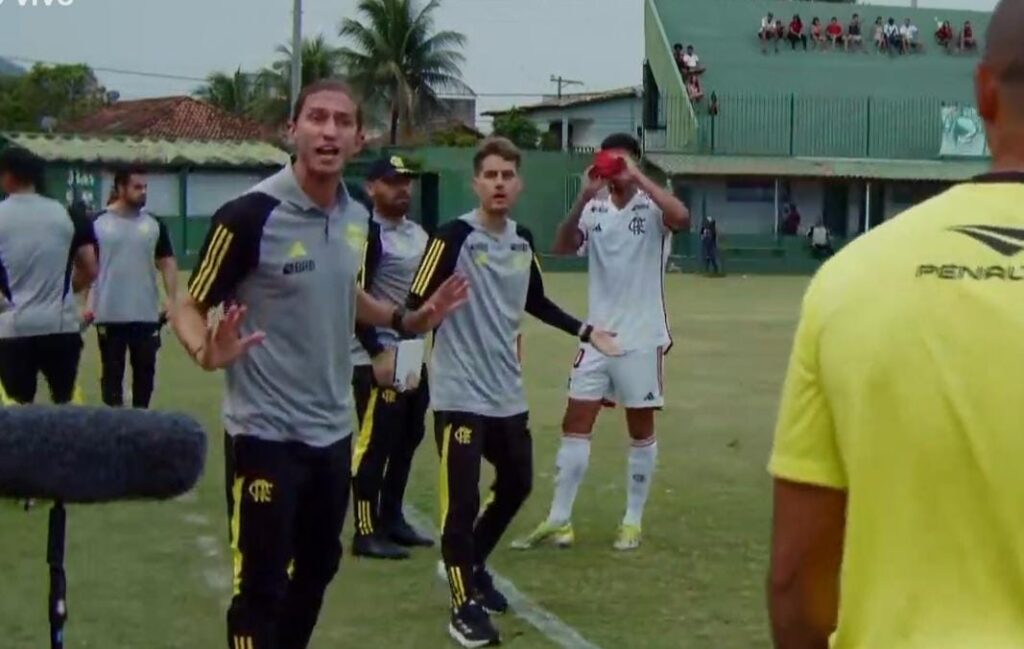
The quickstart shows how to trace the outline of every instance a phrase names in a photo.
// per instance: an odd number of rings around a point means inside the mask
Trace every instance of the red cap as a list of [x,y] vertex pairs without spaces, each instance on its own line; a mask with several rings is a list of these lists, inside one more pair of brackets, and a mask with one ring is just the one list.
[[592,178],[604,178],[609,179],[618,175],[624,171],[626,167],[625,162],[619,155],[607,150],[603,150],[596,154],[590,174]]

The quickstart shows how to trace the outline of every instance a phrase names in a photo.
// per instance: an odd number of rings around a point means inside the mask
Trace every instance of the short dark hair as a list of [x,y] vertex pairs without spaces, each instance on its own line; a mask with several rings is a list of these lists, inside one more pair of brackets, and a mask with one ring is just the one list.
[[356,105],[356,121],[359,128],[363,128],[363,119],[361,102],[351,85],[341,79],[332,78],[318,80],[304,86],[297,97],[292,113],[292,121],[298,121],[306,102],[310,96],[323,92],[340,92],[349,97]]
[[12,146],[0,152],[0,174],[9,173],[20,184],[33,186],[37,192],[41,192],[45,173],[45,162],[41,157],[22,147]]
[[491,156],[497,156],[509,162],[513,162],[517,170],[521,167],[522,155],[519,149],[512,141],[507,138],[498,136],[493,136],[484,139],[478,147],[473,159],[474,174],[479,174],[485,159]]
[[615,133],[605,138],[601,145],[601,150],[613,150],[611,149],[625,150],[637,158],[641,157],[641,152],[639,143],[636,138],[631,135],[624,133]]
[[138,166],[124,166],[116,169],[114,175],[113,183],[115,187],[122,187],[127,185],[130,181],[133,175],[146,175],[146,170]]

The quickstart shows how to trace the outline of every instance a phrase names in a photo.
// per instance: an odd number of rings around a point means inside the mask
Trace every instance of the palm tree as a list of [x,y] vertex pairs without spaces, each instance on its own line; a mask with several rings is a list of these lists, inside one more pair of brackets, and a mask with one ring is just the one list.
[[242,72],[240,68],[231,76],[224,73],[218,72],[209,75],[205,84],[195,90],[195,94],[201,99],[233,114],[241,116],[248,115],[254,108],[259,98],[259,88],[251,74]]
[[345,18],[339,28],[339,34],[350,41],[352,46],[340,48],[339,55],[351,81],[370,104],[383,104],[390,112],[390,143],[396,144],[400,122],[406,135],[411,134],[414,122],[436,111],[440,104],[438,97],[439,91],[471,92],[461,78],[460,64],[465,60],[460,50],[468,40],[463,34],[452,31],[434,31],[433,15],[440,5],[440,0],[429,0],[421,9],[417,9],[414,0],[359,0],[356,11],[358,19]]
[[[287,120],[290,106],[291,70],[292,49],[286,45],[279,45],[275,51],[280,55],[279,59],[260,72],[258,81],[260,98],[256,111],[259,117],[268,122],[279,123]],[[305,86],[315,81],[337,76],[341,69],[339,51],[327,43],[322,34],[312,38],[303,39],[301,54],[301,85]]]

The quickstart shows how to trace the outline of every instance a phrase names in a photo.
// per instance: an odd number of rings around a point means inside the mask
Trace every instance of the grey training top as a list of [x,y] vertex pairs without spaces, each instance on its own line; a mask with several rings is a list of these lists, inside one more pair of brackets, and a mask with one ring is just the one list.
[[79,332],[81,320],[71,287],[71,278],[74,256],[82,245],[96,244],[91,223],[86,220],[74,220],[59,202],[34,193],[11,195],[0,203],[0,292],[4,298],[0,309],[0,338],[10,338]]
[[226,369],[227,388],[224,399],[224,425],[229,435],[249,435],[271,441],[295,441],[316,447],[328,446],[350,435],[353,429],[351,342],[355,320],[356,282],[367,233],[368,213],[340,184],[337,203],[329,214],[314,204],[299,186],[290,164],[237,199],[225,204],[215,215],[187,289],[196,302],[209,308],[224,302],[236,302],[247,307],[241,335],[263,330],[267,338]]
[[155,261],[174,255],[168,233],[163,223],[146,212],[125,215],[106,210],[95,219],[94,228],[99,247],[99,274],[93,290],[93,309],[97,324],[142,322],[153,323],[159,322],[160,302]]
[[[427,244],[428,236],[421,226],[408,218],[390,220],[375,213],[372,218],[363,269],[363,286],[373,297],[397,305],[404,303]],[[389,328],[373,328],[357,325],[357,336],[353,340],[353,360],[355,365],[368,365],[370,361],[370,352],[374,354],[384,349],[396,346],[400,338],[397,332]]]
[[563,312],[545,296],[540,268],[535,256],[532,236],[527,229],[508,219],[503,233],[496,234],[484,229],[475,211],[442,226],[428,244],[422,263],[413,281],[408,302],[409,308],[418,308],[446,278],[455,273],[465,276],[471,285],[468,303],[446,317],[436,331],[430,364],[431,406],[435,411],[457,411],[492,417],[508,417],[528,411],[523,386],[519,352],[520,330],[524,312],[528,312],[549,324],[575,336],[582,323]]

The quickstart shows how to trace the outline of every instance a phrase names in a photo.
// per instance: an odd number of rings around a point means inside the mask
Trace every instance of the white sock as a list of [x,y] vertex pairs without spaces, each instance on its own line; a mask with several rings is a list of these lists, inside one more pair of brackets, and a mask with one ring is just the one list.
[[657,442],[653,436],[646,440],[633,442],[629,452],[628,461],[627,484],[627,508],[623,521],[623,525],[640,526],[645,505],[649,495],[656,464],[657,452]]
[[563,436],[560,448],[556,457],[556,471],[554,496],[548,518],[549,523],[564,524],[571,520],[572,510],[579,487],[588,468],[591,444],[589,436]]

